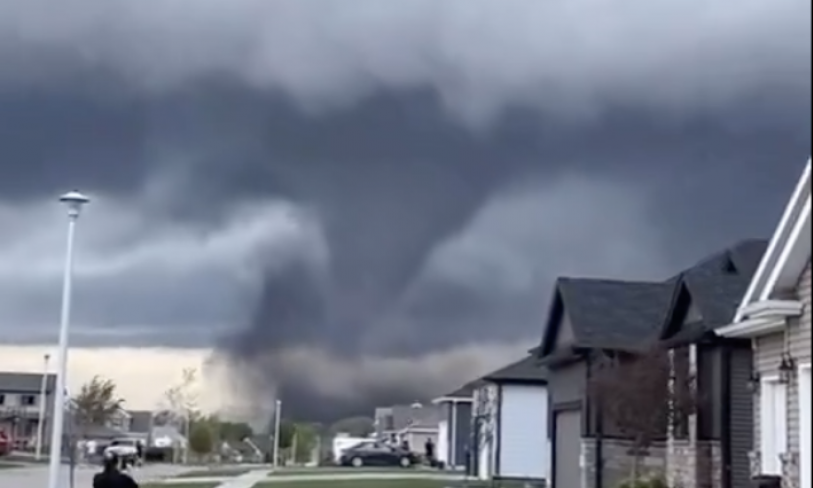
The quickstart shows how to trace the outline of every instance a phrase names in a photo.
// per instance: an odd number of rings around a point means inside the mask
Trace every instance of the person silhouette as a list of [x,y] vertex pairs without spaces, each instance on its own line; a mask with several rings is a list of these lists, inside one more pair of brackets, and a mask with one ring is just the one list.
[[120,459],[115,453],[109,452],[104,455],[102,472],[95,474],[93,480],[93,488],[139,488],[138,484],[133,478],[119,470]]

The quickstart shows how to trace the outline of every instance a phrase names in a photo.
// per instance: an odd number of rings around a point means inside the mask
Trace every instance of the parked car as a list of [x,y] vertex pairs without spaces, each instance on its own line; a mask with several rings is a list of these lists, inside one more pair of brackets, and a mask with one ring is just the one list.
[[390,466],[406,468],[419,464],[420,461],[416,455],[399,447],[392,446],[377,442],[370,442],[366,443],[362,443],[344,450],[339,460],[339,464],[343,466],[361,467],[366,466]]

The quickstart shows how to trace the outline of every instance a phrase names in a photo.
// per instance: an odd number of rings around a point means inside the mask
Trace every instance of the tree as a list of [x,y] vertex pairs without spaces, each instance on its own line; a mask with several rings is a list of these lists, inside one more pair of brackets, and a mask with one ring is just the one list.
[[193,453],[201,456],[209,454],[213,451],[215,443],[215,437],[214,426],[209,422],[201,421],[195,423],[191,428],[189,436],[189,446]]
[[285,419],[280,420],[279,433],[279,449],[289,449],[292,445],[293,437],[296,431],[296,425],[293,421]]
[[293,458],[294,462],[308,461],[311,460],[312,453],[318,442],[318,431],[314,425],[306,423],[299,423],[295,425],[295,446],[293,454]]
[[666,435],[670,421],[676,417],[694,413],[697,401],[693,380],[687,375],[673,378],[671,362],[668,351],[659,345],[640,353],[605,352],[591,376],[589,393],[601,414],[602,423],[608,423],[623,437],[632,441],[632,451],[631,482],[638,481],[640,460],[655,440]]
[[[190,368],[182,370],[181,382],[165,391],[161,409],[156,418],[166,424],[172,425],[180,432],[189,439],[191,432],[191,427],[201,416],[197,406],[197,394],[195,390],[197,383],[197,370]],[[173,452],[173,456],[177,462],[178,452],[176,448]],[[184,457],[187,451],[184,450]]]
[[117,396],[116,385],[112,380],[103,378],[95,375],[90,381],[82,386],[79,392],[73,399],[75,416],[78,424],[83,428],[106,425],[115,414],[120,412],[125,401]]

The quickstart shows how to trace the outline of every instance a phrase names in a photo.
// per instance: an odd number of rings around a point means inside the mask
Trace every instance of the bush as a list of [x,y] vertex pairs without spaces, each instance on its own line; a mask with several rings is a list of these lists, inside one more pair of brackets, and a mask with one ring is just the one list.
[[654,478],[652,479],[645,479],[634,481],[627,481],[619,485],[617,488],[669,488],[666,482],[661,478]]

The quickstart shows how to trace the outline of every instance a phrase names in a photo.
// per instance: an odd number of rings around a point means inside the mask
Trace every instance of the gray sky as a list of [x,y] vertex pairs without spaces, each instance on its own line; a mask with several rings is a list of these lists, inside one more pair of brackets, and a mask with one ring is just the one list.
[[[48,0],[8,0],[0,4],[0,226],[0,332],[5,343],[42,343],[55,339],[65,220],[53,197],[74,186],[94,196],[78,234],[74,340],[77,344],[213,347],[239,369],[260,370],[302,407],[338,395],[323,382],[338,363],[361,402],[410,401],[512,359],[539,338],[551,283],[558,274],[644,278],[662,277],[736,239],[768,235],[810,150],[810,3],[803,0],[628,1],[621,6],[595,0],[353,1],[178,0],[174,1],[70,0],[55,9]],[[436,382],[393,380],[398,371],[409,377],[411,360]],[[407,358],[376,376],[374,357]],[[476,348],[482,361],[450,360]],[[281,373],[294,360],[302,374]],[[301,350],[318,351],[303,365]],[[343,396],[348,412],[359,406]]]

